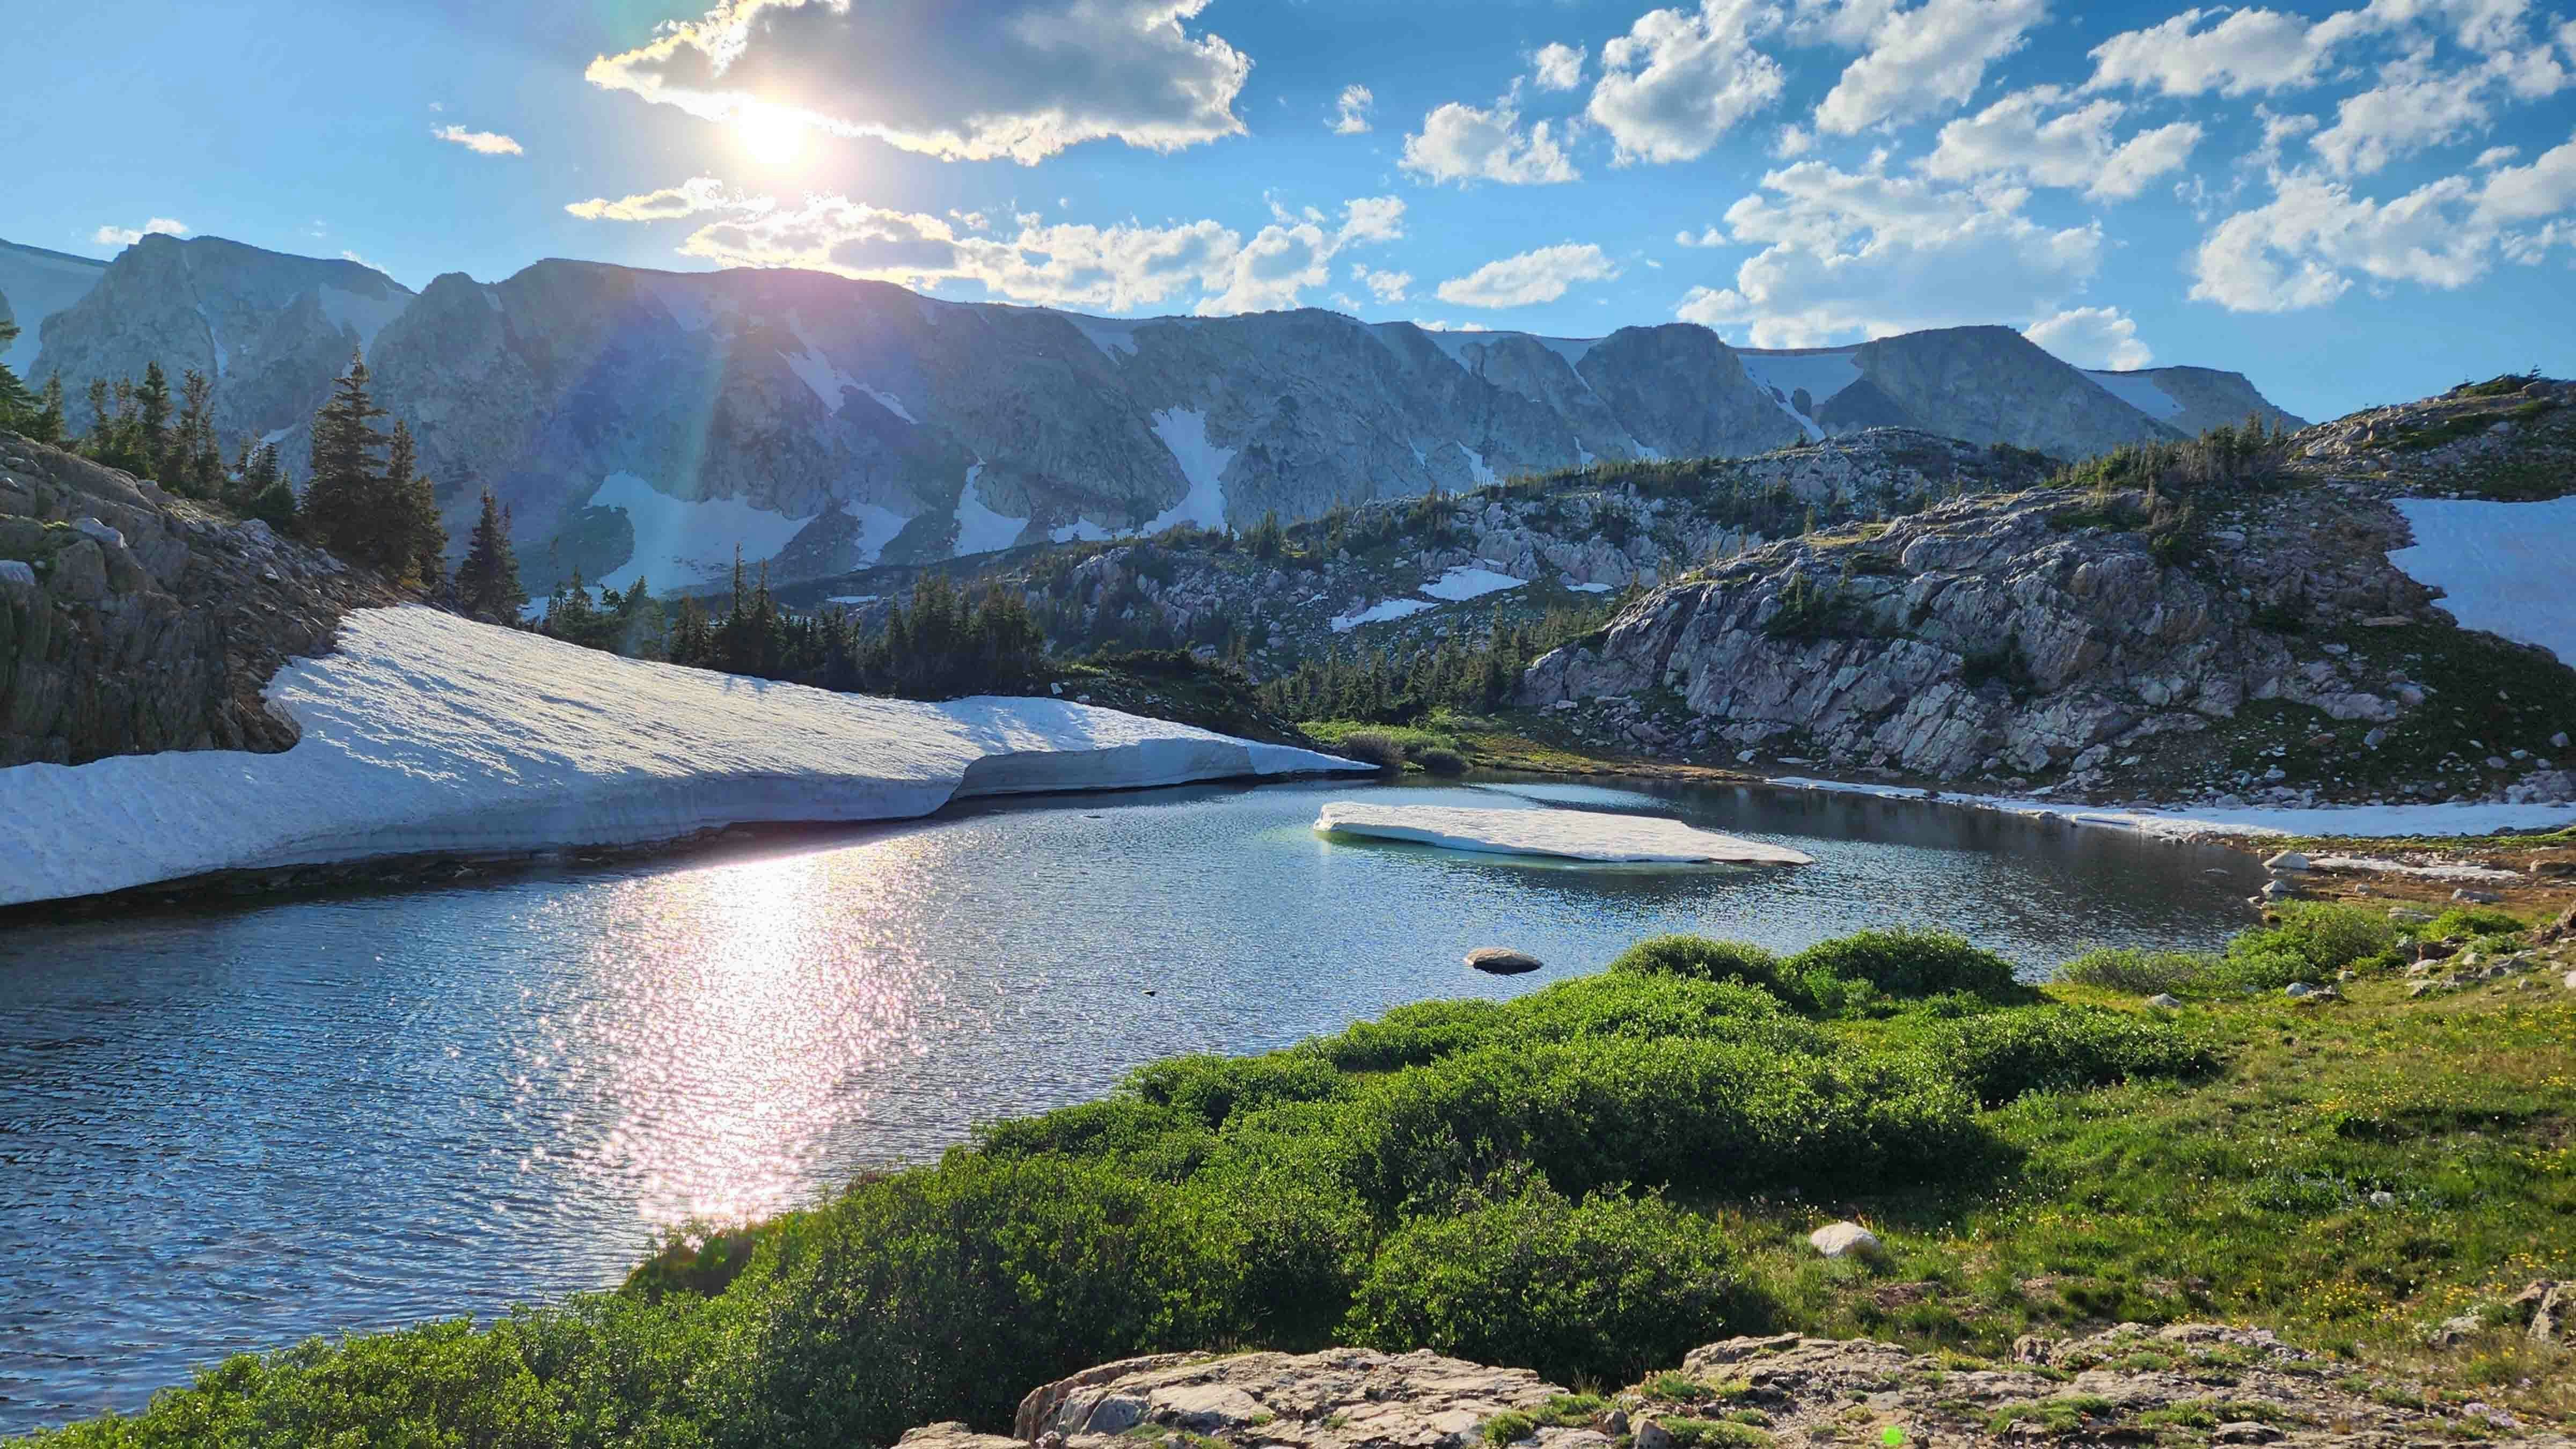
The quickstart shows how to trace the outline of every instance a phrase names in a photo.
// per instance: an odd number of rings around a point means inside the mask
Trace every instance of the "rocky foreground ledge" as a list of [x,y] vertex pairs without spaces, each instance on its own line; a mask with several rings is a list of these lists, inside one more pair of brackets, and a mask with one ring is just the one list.
[[1614,1395],[1575,1395],[1523,1369],[1493,1368],[1425,1352],[1396,1355],[1348,1347],[1315,1353],[1173,1354],[1117,1361],[1035,1390],[1020,1405],[1011,1436],[980,1434],[954,1421],[912,1430],[901,1442],[910,1449],[1133,1449],[1140,1444],[1427,1449],[1526,1444],[1538,1449],[1705,1449],[1721,1446],[2169,1443],[2424,1446],[2494,1438],[2537,1447],[2576,1444],[2556,1427],[2524,1423],[2483,1403],[2427,1400],[2415,1385],[2369,1378],[2258,1331],[2192,1323],[2153,1330],[2132,1324],[2080,1339],[2020,1341],[2013,1364],[1920,1354],[1883,1341],[1741,1336],[1692,1351],[1679,1368]]

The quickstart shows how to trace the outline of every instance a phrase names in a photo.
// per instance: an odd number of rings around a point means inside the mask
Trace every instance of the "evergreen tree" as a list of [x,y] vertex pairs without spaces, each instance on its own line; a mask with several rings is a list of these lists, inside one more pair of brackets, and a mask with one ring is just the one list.
[[39,395],[39,409],[32,421],[23,431],[37,442],[60,446],[67,440],[67,425],[65,413],[65,392],[60,376],[56,373],[48,377]]
[[[0,426],[24,433],[32,427],[40,407],[37,399],[5,364],[0,364]],[[0,351],[4,351],[21,331],[12,321],[0,317]]]
[[482,495],[480,513],[470,535],[467,553],[455,572],[455,590],[459,608],[469,616],[497,623],[515,623],[528,601],[511,544],[509,518],[488,489]]
[[400,568],[433,593],[439,590],[443,581],[446,535],[437,512],[431,481],[416,475],[416,444],[406,424],[397,420],[392,431],[383,490],[390,514],[385,526],[396,535],[386,546]]
[[373,422],[386,415],[367,392],[369,374],[362,359],[354,356],[349,369],[336,381],[332,398],[317,413],[312,426],[309,459],[310,475],[301,512],[318,542],[345,559],[399,577],[413,569],[415,556],[409,524],[377,469],[377,455],[391,441]]
[[193,368],[183,372],[180,413],[162,465],[161,481],[175,491],[196,498],[213,498],[220,492],[223,469],[211,416],[212,384],[206,376]]
[[139,432],[136,440],[143,463],[144,475],[165,483],[173,482],[171,425],[172,397],[166,374],[157,360],[147,361],[143,382],[134,391]]

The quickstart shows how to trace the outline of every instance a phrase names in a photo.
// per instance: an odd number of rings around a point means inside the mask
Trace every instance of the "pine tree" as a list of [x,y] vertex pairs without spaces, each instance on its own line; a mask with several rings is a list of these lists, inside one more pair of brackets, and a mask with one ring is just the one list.
[[[32,426],[40,406],[37,399],[5,364],[0,364],[0,426],[25,433]],[[12,321],[0,317],[0,351],[4,351],[21,331]]]
[[367,392],[368,372],[362,359],[353,355],[350,368],[336,381],[333,396],[313,419],[309,460],[310,475],[302,510],[309,527],[323,546],[351,561],[397,575],[407,570],[412,558],[407,531],[394,516],[375,459],[390,440],[372,424],[384,414]]
[[59,446],[66,441],[65,391],[59,373],[48,376],[39,396],[39,410],[25,431],[34,441]]
[[219,492],[223,469],[211,418],[212,384],[206,376],[193,368],[183,372],[180,413],[161,467],[161,482],[189,497],[212,498]]
[[157,360],[147,361],[143,382],[134,391],[139,429],[137,440],[145,475],[165,483],[173,481],[171,428],[172,396],[166,374]]
[[443,581],[446,535],[438,514],[431,481],[416,475],[416,444],[406,424],[398,420],[392,431],[383,488],[389,513],[386,526],[395,536],[387,542],[387,550],[397,563],[387,571],[403,570],[434,594]]
[[497,623],[515,623],[528,601],[510,540],[508,516],[488,489],[482,495],[480,513],[471,533],[466,555],[456,570],[455,585],[458,606],[469,616]]

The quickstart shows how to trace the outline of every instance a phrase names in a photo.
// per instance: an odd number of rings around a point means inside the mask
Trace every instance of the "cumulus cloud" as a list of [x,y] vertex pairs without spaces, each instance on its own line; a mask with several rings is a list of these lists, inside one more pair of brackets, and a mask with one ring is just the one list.
[[1399,303],[1407,300],[1414,279],[1411,273],[1394,270],[1375,270],[1365,265],[1354,263],[1350,273],[1351,279],[1365,286],[1380,303]]
[[707,211],[757,212],[767,210],[773,204],[765,199],[728,196],[716,177],[695,177],[678,185],[616,199],[598,198],[566,204],[565,211],[581,219],[635,222],[675,219]]
[[2330,305],[2358,278],[2455,290],[2484,276],[2498,255],[2525,261],[2550,245],[2576,207],[2576,139],[2521,166],[2499,166],[2477,181],[2466,175],[2444,176],[2385,202],[2354,194],[2346,183],[2306,171],[2278,177],[2270,203],[2227,217],[2206,236],[2192,257],[2193,297],[2239,312],[2276,313]]
[[837,196],[809,196],[800,207],[776,207],[757,199],[720,201],[716,209],[733,213],[690,234],[680,252],[729,266],[795,267],[919,287],[966,280],[1010,301],[1118,312],[1195,298],[1194,309],[1206,315],[1298,305],[1303,289],[1326,284],[1332,259],[1346,250],[1401,238],[1404,204],[1394,197],[1361,198],[1345,203],[1338,224],[1319,211],[1281,212],[1249,240],[1212,219],[1165,224],[1051,224],[1025,214],[1009,236],[984,235],[940,217],[881,208]]
[[2023,330],[2025,337],[2061,359],[2078,367],[2129,370],[2147,367],[2153,360],[2152,350],[2137,337],[2136,323],[2116,307],[2083,307],[2062,311]]
[[1426,114],[1421,132],[1406,136],[1400,166],[1436,182],[1485,180],[1508,184],[1555,184],[1581,179],[1550,122],[1540,120],[1523,132],[1517,111],[1507,97],[1488,110],[1456,102],[1445,103]]
[[2096,69],[2087,89],[2122,86],[2187,97],[2212,93],[2235,96],[2305,87],[2316,82],[2333,46],[2356,27],[2341,15],[2314,24],[2297,15],[2258,8],[2232,9],[2187,9],[2152,27],[2117,34],[2089,52]]
[[1904,10],[1886,0],[1799,0],[1808,25],[1824,37],[1864,48],[1817,107],[1814,119],[1818,131],[1848,136],[1884,122],[1918,119],[1964,104],[1975,92],[1990,65],[2020,49],[2028,31],[2046,17],[2045,0],[1929,0]]
[[164,217],[150,218],[141,228],[127,228],[103,224],[93,233],[92,240],[95,245],[121,247],[133,245],[146,235],[157,234],[184,236],[192,229],[182,222]]
[[519,142],[507,135],[488,131],[472,131],[460,125],[451,124],[433,129],[431,133],[435,139],[461,146],[480,155],[523,155],[523,149]]
[[2043,186],[2078,189],[2095,200],[2122,200],[2137,197],[2151,181],[2180,168],[2203,135],[2197,123],[2178,122],[2142,131],[2115,143],[2112,131],[2128,109],[2116,100],[2098,99],[2064,109],[2070,99],[2057,87],[2040,86],[2008,96],[1974,116],[1953,120],[1941,129],[1935,149],[1922,163],[1928,175],[1959,181],[1990,175],[2009,176]]
[[2339,101],[2334,124],[2312,135],[2309,145],[2333,172],[2346,176],[2371,174],[2398,160],[2435,146],[2453,143],[2490,124],[2491,112],[2474,77],[2433,72],[2420,65],[2401,63],[2391,79]]
[[1785,81],[1779,64],[1753,47],[1754,38],[1777,23],[1776,11],[1757,0],[1704,0],[1695,14],[1679,9],[1651,10],[1601,49],[1602,73],[1587,104],[1586,115],[1612,137],[1618,163],[1691,161],[1705,154],[1735,125],[1776,102]]
[[1568,243],[1542,248],[1489,262],[1464,276],[1442,281],[1435,290],[1440,300],[1457,305],[1502,309],[1556,301],[1575,283],[1615,279],[1620,272],[1597,245]]
[[1337,134],[1361,134],[1372,130],[1369,114],[1374,104],[1373,92],[1365,85],[1353,84],[1344,88],[1337,98],[1337,114],[1330,128]]
[[839,135],[875,137],[900,148],[955,161],[1005,158],[1029,165],[1085,141],[1109,139],[1165,153],[1242,132],[1234,107],[1251,62],[1220,37],[1187,29],[1209,0],[982,0],[967,6],[940,0],[897,0],[860,6],[845,0],[726,0],[698,20],[668,23],[648,45],[591,62],[588,81],[722,122],[757,106]]
[[1727,234],[1737,244],[1764,248],[1738,267],[1733,287],[1694,287],[1677,306],[1678,317],[1714,327],[1746,325],[1754,346],[1809,346],[1924,327],[1989,322],[1998,316],[2029,315],[2033,304],[2072,293],[2097,272],[2104,244],[2100,225],[2051,229],[2021,214],[2027,191],[1990,182],[1974,187],[1951,187],[1925,177],[1890,174],[1878,164],[1850,173],[1822,161],[1803,161],[1764,176],[1761,193],[1742,197],[1726,212]]
[[1533,58],[1532,79],[1540,89],[1552,91],[1572,91],[1580,86],[1588,53],[1585,47],[1551,42],[1539,50]]

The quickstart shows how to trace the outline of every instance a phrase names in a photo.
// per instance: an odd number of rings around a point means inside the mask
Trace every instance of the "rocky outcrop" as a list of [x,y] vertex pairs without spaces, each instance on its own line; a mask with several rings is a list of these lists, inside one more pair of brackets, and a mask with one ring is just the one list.
[[[1611,464],[1437,500],[1372,503],[1296,532],[1301,558],[1263,561],[1232,540],[1200,536],[1149,543],[1056,546],[997,558],[981,570],[952,566],[973,588],[992,582],[1024,591],[1060,650],[1076,653],[1117,637],[1214,646],[1227,626],[1249,635],[1248,668],[1262,678],[1356,641],[1373,648],[1435,640],[1455,629],[1483,629],[1498,604],[1542,613],[1549,606],[1596,605],[1609,593],[1660,582],[1698,564],[1730,557],[1808,529],[1913,512],[1949,496],[2031,486],[2053,471],[2051,459],[1900,430],[1880,430],[1745,458],[1676,464]],[[786,590],[790,603],[870,610],[909,593],[916,570],[880,567]],[[1454,568],[1529,583],[1529,588],[1452,600],[1421,592]]]
[[1350,1348],[1312,1354],[1168,1355],[1110,1363],[1028,1394],[1007,1437],[951,1422],[914,1429],[900,1441],[910,1449],[1133,1449],[1134,1445],[1438,1449],[1523,1445],[1539,1449],[1674,1449],[1678,1446],[2163,1442],[2394,1447],[2510,1435],[2522,1444],[2560,1449],[2575,1442],[2558,1429],[2476,1401],[2445,1401],[2286,1344],[2269,1332],[2200,1323],[2151,1329],[2131,1324],[2077,1339],[2021,1339],[2010,1363],[1924,1355],[1892,1343],[1783,1336],[1733,1338],[1694,1350],[1677,1369],[1619,1393],[1575,1396],[1523,1369],[1490,1368],[1425,1352],[1396,1355]]
[[1687,323],[1624,329],[1599,340],[1446,332],[1306,310],[1214,318],[1097,319],[1037,308],[947,303],[884,284],[782,270],[677,275],[570,261],[543,261],[498,284],[444,275],[417,296],[357,264],[280,256],[218,240],[148,237],[118,257],[88,294],[45,319],[37,375],[58,370],[75,392],[91,378],[135,375],[149,359],[213,376],[223,440],[272,435],[292,458],[331,376],[363,345],[392,415],[410,422],[456,539],[488,486],[509,506],[538,592],[578,563],[593,580],[625,567],[665,588],[705,585],[730,565],[734,544],[784,582],[1033,542],[1317,516],[1338,505],[1400,499],[1594,462],[1756,454],[1798,440],[1894,424],[2072,457],[2171,430],[2006,329],[1955,329],[1834,350],[1837,385],[1772,387],[1713,332]]
[[13,321],[22,331],[0,354],[0,362],[27,380],[41,348],[41,322],[73,305],[95,285],[107,267],[104,262],[0,241],[0,320]]
[[314,549],[282,539],[257,520],[245,524],[69,454],[0,432],[0,768],[30,763],[76,764],[111,755],[185,749],[283,750],[295,743],[294,725],[262,703],[262,686],[286,659],[327,650],[336,622],[350,607],[395,601],[391,589]]

